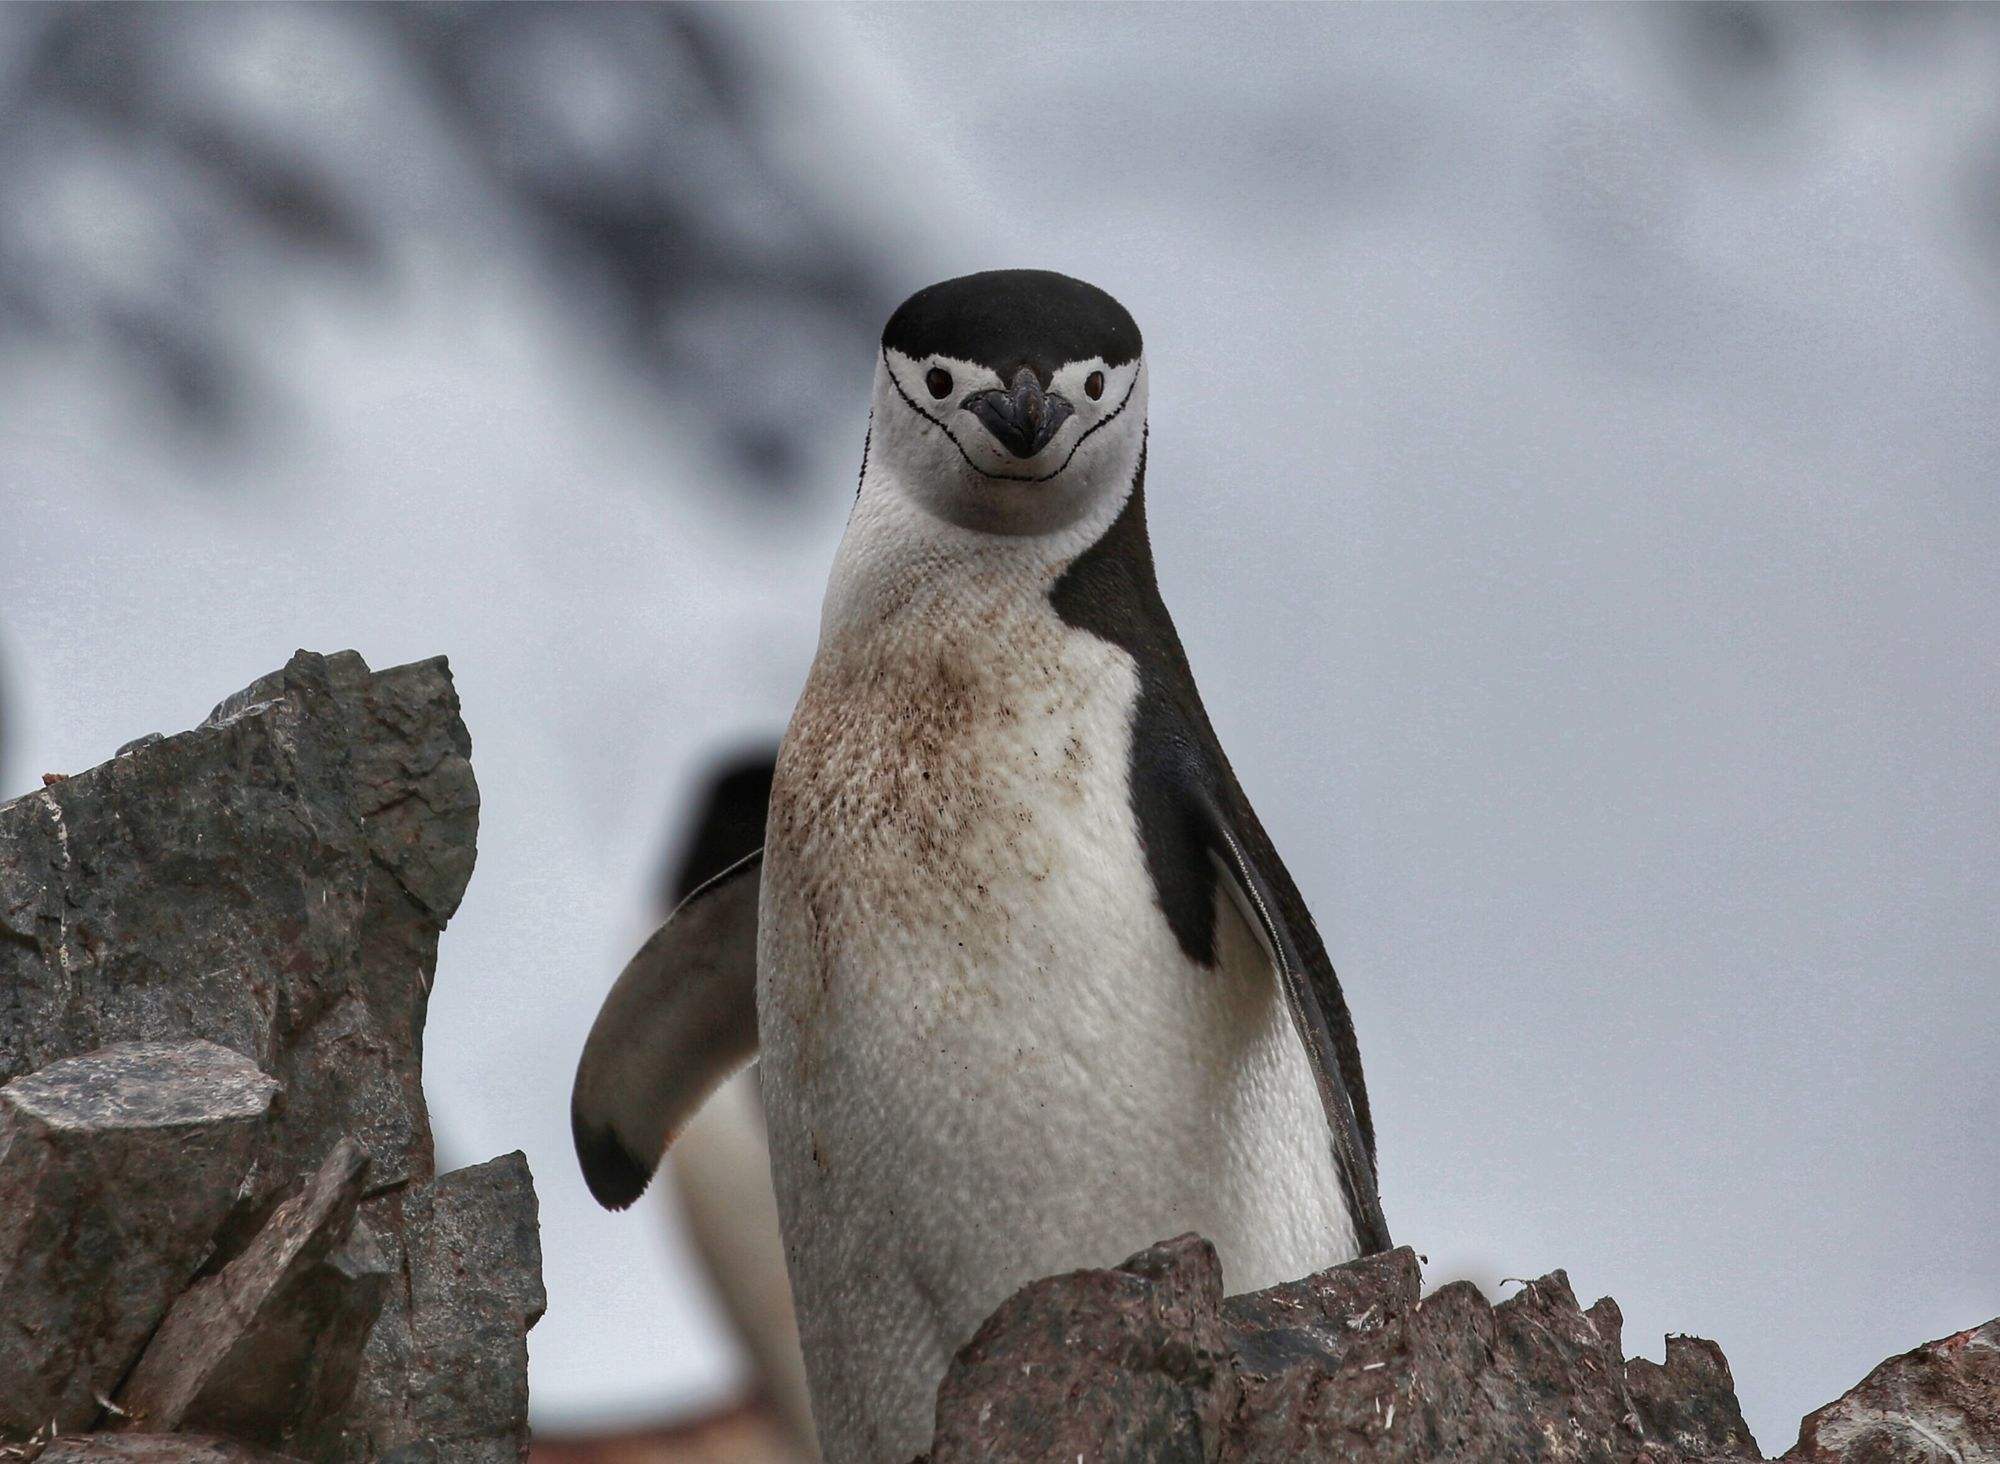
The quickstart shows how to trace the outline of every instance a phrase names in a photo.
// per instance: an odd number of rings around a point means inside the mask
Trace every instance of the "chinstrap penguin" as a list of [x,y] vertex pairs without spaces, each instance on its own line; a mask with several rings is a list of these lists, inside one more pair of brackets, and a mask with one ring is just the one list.
[[829,580],[816,659],[780,750],[762,849],[694,894],[630,963],[601,1011],[579,1069],[572,1117],[587,1181],[607,1205],[632,1201],[678,1128],[723,1075],[758,1055],[776,1187],[820,1440],[832,1464],[905,1460],[927,1447],[944,1366],[995,1305],[1033,1277],[1116,1262],[1154,1241],[1193,1229],[1215,1242],[1231,1290],[1258,1289],[1389,1245],[1376,1191],[1372,1127],[1349,1013],[1315,925],[1219,748],[1157,585],[1144,518],[1147,370],[1136,323],[1107,293],[1056,273],[1005,270],[934,284],[900,306],[883,333],[859,491]]

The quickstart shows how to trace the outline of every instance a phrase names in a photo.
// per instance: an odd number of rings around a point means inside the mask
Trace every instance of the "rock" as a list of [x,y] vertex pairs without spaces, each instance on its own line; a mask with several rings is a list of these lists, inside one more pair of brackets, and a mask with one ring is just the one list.
[[[1253,1294],[1223,1299],[1213,1251],[1197,1236],[1182,1236],[1109,1271],[1084,1271],[1032,1283],[1002,1305],[954,1359],[939,1389],[937,1430],[928,1461],[1188,1460],[1209,1464],[1279,1464],[1283,1461],[1635,1464],[1721,1464],[1762,1458],[1739,1409],[1727,1360],[1711,1341],[1669,1336],[1664,1365],[1622,1356],[1622,1316],[1608,1297],[1582,1310],[1560,1270],[1494,1306],[1469,1282],[1449,1283],[1425,1298],[1416,1256],[1403,1248]],[[1886,1361],[1843,1398],[1809,1416],[1783,1464],[1963,1464],[2000,1460],[2000,1318]]]
[[526,1453],[528,1400],[526,1334],[545,1312],[547,1303],[540,1272],[538,1208],[525,1156],[520,1151],[446,1175],[418,1196],[409,1217],[412,1336],[425,1370],[436,1386],[413,1399],[419,1435],[442,1443],[511,1445],[513,1454],[492,1450],[492,1457],[520,1457]]
[[[1757,1446],[1741,1414],[1728,1362],[1715,1342],[1692,1336],[1668,1335],[1663,1366],[1642,1358],[1626,1361],[1623,1373],[1637,1412],[1651,1434],[1660,1437],[1690,1456],[1760,1458]],[[1598,1305],[1614,1305],[1605,1297]]]
[[[443,657],[374,673],[351,651],[320,658],[301,651],[288,665],[220,703],[203,727],[223,728],[261,707],[296,702],[312,710],[343,761],[345,808],[360,836],[355,859],[363,871],[348,1013],[330,1012],[324,1040],[378,1047],[385,1060],[348,1094],[329,1093],[332,1108],[318,1126],[322,1135],[353,1134],[374,1158],[376,1186],[431,1179],[435,1170],[420,1073],[422,1033],[440,933],[459,906],[473,869],[479,805],[459,703]],[[374,1111],[385,1116],[377,1125],[355,1122],[355,1115]]]
[[1637,1457],[1679,1458],[1662,1452],[1625,1386],[1613,1308],[1580,1309],[1561,1271],[1533,1283],[1495,1308],[1470,1283],[1454,1283],[1423,1299],[1416,1258],[1406,1249],[1356,1262],[1230,1305],[1245,1388],[1243,1413],[1219,1457],[1226,1460],[1302,1458],[1338,1449],[1344,1457],[1387,1460],[1446,1458],[1474,1460],[1626,1459]]
[[210,1042],[131,1042],[55,1063],[0,1087],[0,1430],[25,1435],[53,1420],[63,1429],[84,1428],[96,1417],[100,1398],[117,1385],[173,1298],[196,1272],[248,1173],[278,1086],[241,1055]]
[[1882,1363],[1843,1397],[1809,1415],[1801,1426],[1798,1444],[1783,1457],[1784,1464],[1963,1464],[2000,1459],[2000,1318],[1928,1344]]
[[1221,1322],[1222,1280],[1214,1249],[1198,1236],[1186,1235],[1139,1253],[1114,1270],[1079,1271],[1033,1283],[1001,1307],[958,1354],[940,1390],[933,1464],[996,1460],[1086,1459],[1111,1464],[1197,1464],[1216,1457],[1225,1418],[1238,1401]]
[[285,668],[226,701],[200,728],[141,744],[97,767],[0,806],[0,987],[13,997],[0,1011],[0,1080],[116,1041],[199,1037],[236,1049],[282,1083],[288,1092],[261,1169],[258,1198],[264,1205],[350,1134],[371,1154],[376,1187],[427,1181],[435,1170],[421,1087],[421,1032],[438,937],[469,878],[478,813],[467,737],[443,660],[374,673],[351,651],[325,657],[301,651]]
[[[436,1178],[421,1082],[422,1032],[438,940],[470,877],[479,801],[455,694],[442,659],[375,673],[357,656],[299,654],[187,733],[138,739],[110,761],[0,806],[0,1328],[0,1459],[147,1464],[495,1464],[527,1457],[526,1334],[544,1307],[533,1183],[519,1153]],[[1697,1338],[1669,1338],[1665,1365],[1624,1359],[1616,1304],[1581,1309],[1560,1271],[1494,1307],[1466,1282],[1423,1296],[1415,1256],[1399,1250],[1227,1301],[1212,1249],[1188,1235],[1101,1270],[1037,1281],[1003,1305],[958,1355],[941,1385],[933,1459],[1197,1461],[1718,1461],[1756,1458],[1721,1351]],[[1894,1358],[1802,1427],[1795,1464],[2000,1459],[2000,1320]]]
[[1082,1272],[1031,1285],[1002,1306],[954,1361],[941,1387],[933,1464],[962,1460],[1179,1459],[1210,1464],[1329,1459],[1383,1461],[1685,1461],[1759,1458],[1734,1398],[1726,1365],[1709,1345],[1677,1338],[1665,1368],[1621,1358],[1617,1309],[1607,1300],[1584,1312],[1559,1271],[1494,1307],[1470,1283],[1453,1283],[1424,1298],[1416,1256],[1405,1248],[1224,1302],[1212,1251],[1196,1237],[1183,1237],[1111,1271]]
[[368,1344],[352,1415],[358,1423],[312,1439],[311,1456],[323,1459],[404,1458],[438,1458],[468,1464],[525,1458],[527,1446],[527,1333],[547,1307],[540,1272],[537,1205],[525,1157],[518,1152],[446,1175],[409,1197],[404,1212],[408,1294],[392,1297]]
[[[521,1459],[526,1452],[526,1332],[543,1310],[533,1185],[520,1155],[436,1178],[421,1072],[423,1027],[440,932],[457,908],[472,869],[479,800],[456,696],[442,658],[375,673],[356,654],[299,654],[185,733],[136,739],[105,764],[0,805],[0,1078],[30,1096],[67,1061],[107,1064],[116,1043],[193,1043],[265,1096],[239,1141],[214,1123],[169,1155],[126,1135],[112,1144],[95,1118],[74,1133],[0,1104],[0,1267],[29,1281],[0,1303],[0,1430],[40,1457],[310,1459]],[[111,1290],[69,1282],[81,1262],[49,1239],[65,1223],[90,1236],[100,1189],[133,1210]],[[39,1438],[41,1394],[16,1387],[6,1368],[22,1363],[35,1389],[65,1388],[64,1426],[104,1428],[86,1440]],[[175,1079],[170,1096],[207,1114],[235,1088]],[[90,1183],[58,1184],[71,1155],[91,1159]],[[225,1443],[137,1432],[165,1427],[200,1429]],[[129,1418],[100,1408],[90,1392],[114,1389]]]
[[[276,1454],[233,1441],[191,1434],[98,1434],[83,1436],[58,1437],[35,1457],[36,1464],[300,1464],[294,1456]],[[5,1464],[7,1455],[0,1450],[0,1464]]]
[[360,1350],[381,1308],[389,1273],[377,1256],[363,1262],[343,1249],[353,1225],[369,1159],[353,1141],[341,1141],[299,1193],[279,1206],[240,1255],[182,1295],[155,1333],[117,1397],[127,1427],[169,1430],[190,1426],[248,1440],[273,1444],[336,1413],[353,1389]]

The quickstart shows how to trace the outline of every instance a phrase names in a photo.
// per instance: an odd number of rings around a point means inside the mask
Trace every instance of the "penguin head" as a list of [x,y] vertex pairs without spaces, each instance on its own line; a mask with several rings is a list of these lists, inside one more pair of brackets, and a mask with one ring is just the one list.
[[1044,534],[1069,526],[1112,494],[1122,499],[1136,472],[1145,432],[1146,380],[1140,333],[1130,314],[1112,296],[1084,282],[1045,270],[978,272],[917,291],[892,315],[884,331],[875,382],[867,476],[878,473],[928,512],[963,528],[1009,535]]

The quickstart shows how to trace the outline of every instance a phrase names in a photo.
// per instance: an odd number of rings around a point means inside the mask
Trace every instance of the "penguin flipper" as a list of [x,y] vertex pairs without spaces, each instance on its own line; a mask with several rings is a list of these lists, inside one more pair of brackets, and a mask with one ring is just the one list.
[[600,1009],[580,1058],[572,1096],[572,1132],[580,1164],[592,1195],[608,1209],[625,1209],[644,1191],[668,1146],[715,1088],[756,1055],[756,950],[762,850],[717,875],[688,896],[625,966]]
[[1246,842],[1215,797],[1201,796],[1195,799],[1202,834],[1230,897],[1271,960],[1295,1028],[1306,1049],[1316,1079],[1350,1219],[1363,1256],[1385,1251],[1392,1245],[1381,1207],[1371,1152],[1345,1079],[1339,1052],[1301,950],[1303,943],[1288,926],[1275,890],[1246,850]]

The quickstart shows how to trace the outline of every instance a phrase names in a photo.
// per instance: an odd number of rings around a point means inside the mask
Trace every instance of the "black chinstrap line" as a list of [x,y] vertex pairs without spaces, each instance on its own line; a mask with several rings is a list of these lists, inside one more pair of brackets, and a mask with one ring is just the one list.
[[1017,475],[992,472],[983,468],[973,459],[948,425],[928,412],[904,390],[889,359],[886,344],[881,347],[883,364],[897,393],[914,412],[946,435],[970,467],[981,476],[998,481],[1034,484],[1048,482],[1066,470],[1083,444],[1092,435],[1115,420],[1126,408],[1137,385],[1138,374],[1136,370],[1124,396],[1116,408],[1099,421],[1082,432],[1060,465],[1043,475]]
[[864,441],[860,470],[857,480],[856,498],[858,499],[865,484],[868,461],[872,443],[872,432],[873,414],[871,409]]

